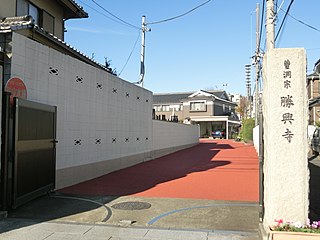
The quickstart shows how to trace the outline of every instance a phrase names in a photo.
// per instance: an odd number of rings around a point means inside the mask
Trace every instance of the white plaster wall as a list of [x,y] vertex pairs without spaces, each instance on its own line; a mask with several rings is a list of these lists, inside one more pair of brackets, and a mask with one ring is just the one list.
[[[92,66],[17,34],[13,34],[12,77],[20,77],[25,83],[28,90],[28,100],[57,106],[57,141],[57,169],[92,163],[151,151],[152,135],[152,93],[146,90]],[[81,144],[76,144],[76,140],[81,140]],[[101,142],[96,144],[97,139]],[[51,72],[56,69],[56,73]]]
[[[152,107],[153,99],[152,92],[125,81],[104,71],[15,33],[13,32],[11,77],[18,77],[22,79],[27,87],[27,100],[57,106],[57,159],[56,165],[57,169],[57,186],[62,187],[77,183],[139,162],[152,159],[151,153],[158,150],[163,150],[162,155],[187,146],[198,142],[198,127],[187,125],[152,121]],[[101,167],[104,169],[94,170]]]
[[170,122],[160,121],[154,120],[152,124],[153,124],[153,150],[158,150],[185,145],[189,145],[198,143],[199,139],[199,125],[190,125]]

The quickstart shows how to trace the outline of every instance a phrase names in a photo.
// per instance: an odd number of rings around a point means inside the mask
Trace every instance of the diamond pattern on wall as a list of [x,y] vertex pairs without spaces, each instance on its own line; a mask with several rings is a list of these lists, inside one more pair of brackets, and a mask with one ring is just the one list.
[[103,87],[101,83],[97,83],[97,89],[103,89]]
[[58,76],[58,74],[59,70],[55,68],[51,67],[49,67],[49,74]]
[[76,76],[76,82],[81,83],[83,83],[83,78],[78,76]]
[[74,145],[81,145],[81,139],[75,139],[74,141]]

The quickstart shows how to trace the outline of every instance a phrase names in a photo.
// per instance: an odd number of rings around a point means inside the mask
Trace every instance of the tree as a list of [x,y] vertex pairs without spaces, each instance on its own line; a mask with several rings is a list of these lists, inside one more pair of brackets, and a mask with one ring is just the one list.
[[246,119],[248,116],[248,112],[250,107],[250,103],[246,96],[240,96],[240,101],[237,107],[236,106],[236,111],[240,116],[240,120]]

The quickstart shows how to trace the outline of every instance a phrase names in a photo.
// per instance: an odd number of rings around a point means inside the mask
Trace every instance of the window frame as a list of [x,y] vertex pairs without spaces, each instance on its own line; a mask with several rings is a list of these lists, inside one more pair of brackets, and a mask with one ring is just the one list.
[[[201,101],[195,101],[189,102],[189,112],[207,112],[207,103],[204,99],[203,101],[199,100]],[[203,107],[199,107],[201,108],[199,109],[194,109],[196,108],[191,106],[196,104],[201,104],[201,106],[203,105]]]

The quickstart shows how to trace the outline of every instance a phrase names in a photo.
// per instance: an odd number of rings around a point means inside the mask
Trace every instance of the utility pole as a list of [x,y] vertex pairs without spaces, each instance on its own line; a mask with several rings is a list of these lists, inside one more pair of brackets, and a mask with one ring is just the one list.
[[254,59],[255,68],[256,72],[255,93],[255,125],[256,127],[259,123],[259,87],[260,61],[260,45],[259,47],[260,41],[260,7],[259,3],[257,3],[256,8],[256,51]]
[[274,23],[275,19],[274,8],[274,0],[265,0],[267,1],[266,18],[266,43],[267,51],[274,48],[275,46],[275,28]]
[[140,79],[138,83],[143,87],[143,84],[145,72],[145,67],[144,63],[145,59],[145,32],[150,31],[152,30],[148,28],[147,29],[146,17],[144,16],[142,16],[142,25],[141,29],[142,31],[141,46],[140,67]]

